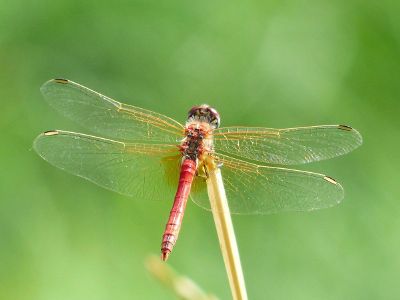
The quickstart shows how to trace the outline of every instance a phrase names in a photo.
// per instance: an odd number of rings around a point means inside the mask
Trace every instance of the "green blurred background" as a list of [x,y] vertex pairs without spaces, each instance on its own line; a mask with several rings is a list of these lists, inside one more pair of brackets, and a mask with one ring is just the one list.
[[[41,132],[50,129],[84,130],[51,109],[41,97],[39,88],[46,80],[56,77],[69,78],[123,102],[154,110],[184,122],[187,110],[194,104],[208,103],[219,109],[223,125],[243,125],[277,127],[345,123],[357,128],[364,136],[364,145],[348,156],[300,167],[304,169],[329,174],[342,183],[346,191],[345,201],[335,208],[309,213],[289,213],[267,216],[234,216],[234,222],[250,299],[400,299],[399,277],[400,265],[400,217],[398,171],[399,166],[400,34],[399,2],[391,1],[200,1],[10,1],[0,0],[0,132],[0,299],[85,299],[175,299],[173,294],[157,283],[144,269],[144,258],[152,252],[158,255],[162,232],[172,203],[146,203],[120,196],[56,169],[38,157],[32,149],[32,140]],[[179,241],[169,261],[173,267],[222,299],[230,299],[230,293],[211,214],[189,203]]]

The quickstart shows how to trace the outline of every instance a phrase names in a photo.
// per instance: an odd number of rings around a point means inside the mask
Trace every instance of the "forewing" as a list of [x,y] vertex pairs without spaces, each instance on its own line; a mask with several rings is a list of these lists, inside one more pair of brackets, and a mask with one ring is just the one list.
[[285,165],[293,165],[328,159],[348,153],[362,144],[362,136],[354,129],[348,126],[342,125],[323,125],[319,126],[303,127],[283,129],[275,129],[251,127],[229,127],[216,129],[214,133],[214,139],[215,151],[230,154],[239,158],[243,158],[266,163]]
[[128,105],[121,103],[69,80],[61,79],[55,79],[47,82],[41,87],[41,91],[47,101],[58,111],[62,114],[94,132],[107,137],[128,141],[136,140],[160,142],[175,142],[183,137],[184,130],[182,125],[176,121],[163,115],[144,109]]
[[[236,214],[267,214],[285,211],[310,211],[330,207],[336,205],[342,201],[344,194],[343,187],[333,179],[322,174],[289,169],[264,166],[253,164],[223,155],[219,155],[215,159],[217,163],[221,165],[222,175],[225,189],[231,213]],[[192,198],[195,203],[206,209],[210,209],[210,205],[204,189],[205,180],[198,178]]]
[[125,143],[83,134],[63,131],[49,131],[38,136],[34,142],[34,149],[41,157],[53,165],[70,173],[84,178],[107,189],[142,200],[172,200],[176,189],[179,175],[179,154],[176,146],[163,144],[151,144]]

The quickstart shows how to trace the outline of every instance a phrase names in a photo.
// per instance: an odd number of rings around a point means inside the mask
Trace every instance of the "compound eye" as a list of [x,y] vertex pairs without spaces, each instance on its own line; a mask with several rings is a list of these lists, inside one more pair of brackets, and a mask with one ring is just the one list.
[[219,128],[220,124],[220,122],[219,118],[215,118],[212,122],[213,125],[214,123],[215,127],[215,128]]
[[201,120],[206,120],[217,129],[220,125],[220,120],[219,113],[213,108],[208,105],[204,104],[203,105],[195,106],[190,109],[188,113],[188,118],[191,118]]
[[219,114],[215,109],[210,107],[209,109],[210,113],[210,117],[211,121],[210,123],[216,127],[214,128],[218,128],[220,125],[220,119]]

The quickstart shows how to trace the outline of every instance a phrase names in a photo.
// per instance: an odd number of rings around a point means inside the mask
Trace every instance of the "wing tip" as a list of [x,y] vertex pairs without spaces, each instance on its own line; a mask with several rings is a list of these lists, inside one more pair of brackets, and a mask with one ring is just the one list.
[[354,128],[348,125],[342,124],[336,126],[340,130],[351,132],[356,136],[357,143],[356,147],[360,146],[363,142],[363,139],[361,134]]
[[341,196],[336,199],[334,203],[326,207],[331,207],[333,206],[341,203],[344,197],[344,190],[341,184],[338,182],[333,178],[329,176],[325,175],[324,175],[323,179],[331,184],[341,191]]
[[41,155],[38,147],[41,140],[44,137],[52,136],[60,134],[60,131],[56,130],[50,130],[43,132],[36,137],[33,142],[33,149],[40,155]]
[[54,78],[56,79],[51,79],[47,81],[41,86],[40,91],[44,94],[45,91],[48,86],[54,84],[69,84],[70,82],[70,80],[62,78]]

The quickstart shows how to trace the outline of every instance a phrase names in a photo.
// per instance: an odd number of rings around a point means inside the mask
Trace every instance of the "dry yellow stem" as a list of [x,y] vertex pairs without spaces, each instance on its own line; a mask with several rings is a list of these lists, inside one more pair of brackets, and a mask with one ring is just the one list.
[[194,282],[190,278],[178,274],[170,267],[167,264],[160,261],[159,257],[151,255],[147,258],[146,262],[146,266],[150,273],[163,284],[167,287],[172,290],[179,299],[188,300],[219,300],[216,296],[209,294],[205,292]]
[[218,238],[228,277],[233,299],[236,300],[248,300],[247,296],[244,278],[240,260],[239,253],[233,227],[232,221],[224,187],[220,169],[212,162],[207,166],[209,174],[207,181],[208,194],[216,227]]

